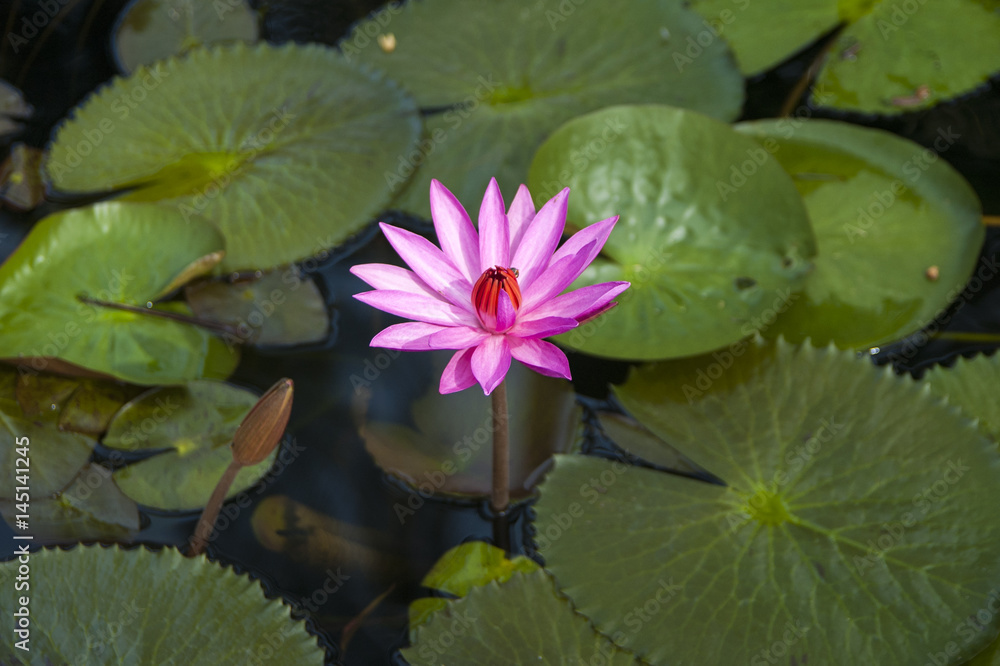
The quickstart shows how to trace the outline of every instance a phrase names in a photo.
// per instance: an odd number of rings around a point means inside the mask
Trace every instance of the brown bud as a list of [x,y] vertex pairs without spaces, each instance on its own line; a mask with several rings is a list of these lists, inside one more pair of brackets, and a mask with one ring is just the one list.
[[250,410],[237,429],[233,437],[232,451],[234,460],[242,466],[255,465],[265,460],[279,443],[289,419],[293,397],[293,381],[288,378],[283,378],[273,385]]

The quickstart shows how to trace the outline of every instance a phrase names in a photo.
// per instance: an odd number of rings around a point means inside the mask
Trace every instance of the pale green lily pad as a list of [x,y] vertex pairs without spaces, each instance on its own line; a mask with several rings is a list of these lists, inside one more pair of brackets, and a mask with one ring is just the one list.
[[[492,488],[492,400],[480,392],[466,391],[445,395],[439,394],[436,378],[434,385],[410,407],[415,428],[400,424],[375,421],[364,422],[361,432],[366,448],[381,468],[423,493],[488,496]],[[510,493],[514,499],[530,495],[552,453],[570,451],[578,436],[581,413],[569,382],[540,375],[514,362],[507,375],[510,418]],[[454,351],[433,352],[437,378]],[[382,383],[373,390],[392,389],[392,383]]]
[[[758,341],[698,394],[692,393],[704,360],[673,361],[638,368],[615,393],[639,421],[727,483],[726,487],[582,456],[558,456],[537,503],[536,543],[559,587],[605,635],[625,634],[618,642],[655,664],[752,663],[780,650],[784,663],[842,664],[845,653],[853,663],[910,666],[956,639],[956,626],[985,606],[1000,584],[1000,527],[995,520],[996,497],[1000,487],[1000,459],[994,443],[912,381],[875,368],[850,352]],[[680,589],[637,626],[628,623],[651,596],[657,580]],[[971,657],[997,635],[997,615],[961,645],[962,655]],[[591,478],[599,481],[593,493],[580,492]],[[962,656],[951,656],[941,664],[961,664]]]
[[[102,443],[114,449],[163,451],[119,470],[114,473],[115,481],[124,493],[142,505],[168,510],[193,510],[205,505],[222,474],[232,461],[230,445],[234,432],[258,398],[252,392],[219,382],[195,381],[182,386],[154,388],[124,406],[114,418]],[[268,471],[277,453],[276,449],[263,463],[241,469],[229,492],[229,498],[249,488]]]
[[[113,482],[111,471],[99,465],[90,464],[83,467],[70,486],[53,497],[34,500],[30,502],[30,532],[33,544],[71,543],[83,540],[105,540],[128,541],[140,530],[140,517],[136,503],[124,495]],[[0,500],[0,513],[6,523],[14,530],[17,513],[16,501]]]
[[[782,335],[795,342],[810,339],[821,346],[831,341],[842,347],[863,348],[895,340],[927,325],[961,292],[975,267],[985,234],[979,200],[969,184],[957,172],[934,153],[890,133],[834,121],[779,120],[744,123],[736,129],[756,139],[794,179],[809,211],[818,245],[815,270],[806,283],[805,293],[780,314],[775,324],[762,330],[768,338]],[[947,128],[941,128],[938,151],[958,138]]]
[[450,602],[445,609],[434,613],[426,624],[418,628],[413,646],[400,651],[408,663],[414,666],[439,666],[443,664],[475,664],[485,666],[561,666],[567,664],[603,664],[607,666],[638,666],[641,662],[632,655],[596,632],[587,620],[574,612],[572,604],[557,592],[550,576],[540,570],[533,573],[516,573],[504,584],[494,581],[472,589],[465,598]]
[[[79,296],[143,308],[189,263],[222,247],[223,240],[212,227],[187,224],[176,211],[157,206],[104,203],[54,214],[40,221],[0,268],[0,345],[6,358],[31,357],[47,368],[46,358],[55,358],[138,385],[180,383],[219,370],[232,371],[238,358],[231,352],[220,349],[211,369],[206,368],[213,335],[188,323],[80,302]],[[157,308],[190,315],[183,303],[167,303]]]
[[337,51],[317,45],[286,45],[277,47],[261,44],[202,49],[137,70],[131,77],[117,79],[86,100],[57,131],[45,166],[55,188],[67,192],[103,192],[132,186],[128,201],[157,201],[191,221],[190,228],[214,223],[226,237],[226,255],[221,270],[271,268],[319,253],[358,232],[390,201],[382,172],[394,168],[399,155],[410,149],[419,135],[420,122],[411,99],[398,85],[374,71],[349,64]]
[[[652,0],[631,0],[626,11],[616,3],[560,0],[532,0],[525,2],[481,2],[471,9],[466,0],[428,0],[403,4],[385,28],[376,19],[359,24],[339,45],[346,56],[376,65],[412,91],[420,107],[426,110],[424,138],[415,149],[402,153],[385,174],[385,184],[398,195],[394,206],[429,217],[429,179],[438,178],[472,211],[476,210],[491,176],[496,178],[508,198],[526,178],[533,153],[553,130],[574,116],[614,104],[662,103],[694,109],[727,121],[738,117],[743,99],[743,83],[726,45],[717,40],[694,62],[678,65],[672,57],[676,48],[702,29],[700,17],[681,3]],[[362,37],[391,31],[396,47],[389,51]],[[415,169],[417,173],[408,185],[404,182]]]
[[969,418],[978,419],[981,429],[995,440],[1000,442],[1000,404],[997,399],[996,391],[1000,384],[1000,356],[991,356],[979,355],[970,359],[959,357],[952,368],[936,366],[928,370],[922,380],[930,386],[932,392],[947,399],[949,403],[958,406]]
[[322,341],[329,335],[330,318],[325,301],[314,280],[300,275],[294,266],[267,273],[258,279],[232,283],[219,280],[206,280],[189,284],[185,290],[185,298],[198,318],[229,325],[235,333],[223,337],[232,344],[275,345],[294,345]]
[[134,0],[122,11],[114,32],[114,52],[119,69],[128,74],[141,65],[146,65],[170,56],[183,54],[195,48],[215,43],[233,41],[255,42],[259,37],[258,15],[245,0],[226,0],[208,2],[204,0]]
[[[598,356],[627,359],[657,359],[688,356],[717,349],[754,333],[767,313],[784,306],[802,286],[815,252],[813,235],[802,199],[788,175],[756,144],[724,124],[693,112],[662,106],[611,107],[570,121],[554,133],[539,150],[531,167],[530,188],[538,203],[570,186],[568,222],[580,228],[619,214],[619,221],[599,256],[573,287],[616,280],[631,281],[631,287],[618,298],[618,308],[555,339],[563,345]],[[734,193],[725,192],[719,187],[743,167],[754,174]],[[583,165],[573,162],[580,146],[599,145],[602,149]],[[609,123],[619,123],[626,128],[618,139],[605,142],[602,135]]]
[[[201,557],[187,558],[174,549],[152,550],[76,546],[70,550],[43,550],[31,554],[30,653],[15,648],[13,634],[0,645],[0,661],[31,664],[74,663],[172,664],[212,666],[258,661],[285,665],[324,664],[324,653],[302,623],[291,618],[289,606],[265,597],[260,583]],[[0,599],[0,609],[9,618],[18,610],[18,594],[5,594]],[[14,575],[19,564],[16,559],[2,564],[2,576]]]

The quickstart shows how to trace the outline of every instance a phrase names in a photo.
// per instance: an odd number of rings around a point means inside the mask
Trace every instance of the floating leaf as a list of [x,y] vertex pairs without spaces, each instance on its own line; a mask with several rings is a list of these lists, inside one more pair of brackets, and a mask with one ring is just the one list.
[[4,80],[0,78],[0,140],[8,135],[13,134],[21,130],[23,126],[14,120],[27,118],[33,113],[33,109],[25,100],[21,91]]
[[119,69],[127,74],[138,67],[174,55],[180,55],[199,47],[220,42],[234,41],[257,42],[259,33],[257,13],[243,0],[226,0],[222,2],[209,2],[193,0],[135,0],[122,10],[114,35],[114,50]]
[[232,283],[218,280],[206,280],[188,285],[185,291],[185,298],[198,318],[230,325],[236,332],[231,341],[256,345],[295,345],[322,341],[329,335],[330,318],[325,301],[314,280],[300,276],[293,267],[267,273],[259,279]]
[[[465,495],[489,495],[492,487],[492,446],[493,423],[491,398],[472,391],[441,395],[435,385],[413,404],[411,410],[415,428],[399,424],[375,421],[366,422],[361,429],[366,448],[381,468],[424,492]],[[506,379],[510,398],[510,491],[514,498],[525,498],[538,480],[537,471],[549,461],[551,453],[569,451],[576,439],[580,415],[570,385],[563,381],[542,376],[515,362],[511,367]],[[450,352],[433,352],[437,375],[450,358]],[[384,382],[378,390],[399,388]]]
[[[77,663],[81,658],[108,663],[217,665],[252,662],[323,665],[325,655],[301,622],[292,620],[288,607],[264,596],[259,582],[202,558],[187,558],[174,549],[152,550],[76,546],[70,550],[44,550],[31,554],[32,591],[30,609],[30,654],[15,648],[13,639],[0,643],[0,661],[18,663],[29,654],[32,663]],[[0,608],[5,616],[12,617],[19,607],[17,595],[7,594],[0,598]],[[4,576],[14,575],[18,566],[17,559],[1,564]]]
[[[82,367],[137,384],[178,383],[205,375],[211,335],[202,329],[185,323],[143,313],[130,312],[81,302],[80,297],[144,308],[149,300],[192,260],[222,248],[222,239],[212,227],[187,224],[177,212],[156,206],[103,203],[91,207],[68,210],[42,219],[0,268],[0,347],[5,357],[57,358]],[[167,303],[158,309],[186,314],[183,304]],[[235,365],[236,357],[229,353],[229,372]],[[48,368],[48,361],[42,360],[30,366]]]
[[17,143],[12,147],[9,155],[0,167],[0,199],[10,207],[17,211],[33,210],[45,200],[45,183],[41,173],[42,151],[28,146],[22,143]]
[[[759,145],[734,132],[729,126],[693,112],[662,106],[636,106],[605,109],[566,123],[541,146],[531,167],[530,188],[540,202],[563,187],[570,187],[568,221],[582,227],[619,214],[621,218],[599,257],[573,286],[620,280],[633,284],[618,300],[621,305],[596,320],[556,338],[561,344],[595,355],[627,359],[654,359],[687,356],[723,347],[755,332],[763,315],[788,302],[801,287],[815,249],[806,211],[792,181]],[[719,187],[741,169],[753,170],[753,177],[736,193],[726,193]],[[604,148],[581,166],[573,155],[596,141]],[[610,122],[626,127],[620,137],[606,142],[602,137]]]
[[172,58],[115,81],[90,97],[57,132],[45,167],[56,189],[74,193],[136,188],[125,197],[132,201],[156,201],[195,222],[217,225],[227,240],[222,270],[277,267],[337,245],[364,227],[390,200],[382,173],[415,143],[421,125],[412,101],[397,85],[376,72],[351,65],[336,51],[317,45],[262,45],[238,45],[195,50],[183,58]]
[[[374,64],[411,89],[420,107],[426,109],[424,141],[408,152],[400,152],[384,181],[398,196],[394,205],[419,215],[429,216],[428,190],[431,177],[443,181],[461,202],[479,201],[490,178],[495,176],[504,192],[511,196],[525,179],[531,159],[539,145],[559,125],[577,115],[614,104],[663,103],[695,109],[724,120],[735,119],[743,101],[743,82],[723,41],[709,45],[701,57],[690,63],[675,63],[671,49],[702,29],[700,17],[679,2],[632,0],[626,12],[617,3],[534,0],[530,2],[483,2],[470,12],[466,0],[429,0],[404,4],[392,19],[393,49],[357,48],[358,37],[383,32],[378,17],[360,25],[339,45],[346,55]],[[623,129],[612,123],[604,137],[616,137]],[[416,177],[403,189],[405,179],[419,167]]]
[[[995,446],[953,410],[946,408],[915,384],[843,351],[753,342],[730,368],[693,393],[704,361],[680,360],[638,368],[615,393],[640,422],[729,485],[722,486],[583,456],[557,456],[554,469],[540,487],[535,540],[561,590],[599,630],[654,664],[754,663],[779,653],[784,663],[840,664],[847,653],[853,662],[889,666],[918,664],[956,639],[956,627],[991,602],[1000,581],[1000,527],[995,520],[995,504],[1000,485],[1000,459]],[[960,636],[961,654],[968,659],[996,636],[999,617],[992,613],[980,631]],[[659,583],[681,588],[641,621],[636,617]],[[963,658],[951,654],[942,664],[959,664]]]
[[[842,347],[864,348],[897,339],[930,323],[963,288],[975,266],[984,237],[979,200],[968,183],[933,152],[886,132],[833,121],[777,120],[741,124],[737,129],[756,138],[793,178],[806,203],[817,238],[816,270],[808,279],[805,292],[763,332],[770,338],[782,334],[793,342],[810,338],[816,344],[834,343]],[[958,137],[942,128],[938,141],[941,151]]]
[[445,609],[432,615],[427,623],[418,628],[414,645],[401,651],[408,663],[414,666],[438,666],[443,663],[492,666],[586,664],[599,663],[608,666],[639,665],[641,661],[596,632],[587,620],[574,612],[571,604],[557,592],[551,578],[542,570],[531,573],[517,573],[507,582],[501,585],[494,581],[471,590],[467,597],[449,603]]
[[[150,390],[124,406],[114,418],[102,443],[115,449],[161,451],[155,455],[116,471],[115,480],[124,493],[141,504],[167,510],[189,510],[204,507],[222,474],[232,461],[230,445],[237,427],[258,399],[252,392],[219,382],[194,381],[182,386],[160,387]],[[242,469],[236,477],[228,496],[233,496],[255,484],[269,469],[277,451],[262,463]]]
[[982,430],[996,441],[1000,441],[1000,407],[996,399],[996,391],[1000,383],[1000,356],[991,356],[979,355],[970,359],[959,357],[952,368],[934,366],[922,378],[930,387],[932,392],[948,399],[949,403],[958,406],[969,418],[978,419]]
[[598,412],[598,420],[606,435],[619,447],[631,455],[636,456],[650,463],[669,469],[689,473],[701,472],[687,458],[631,417],[611,412]]

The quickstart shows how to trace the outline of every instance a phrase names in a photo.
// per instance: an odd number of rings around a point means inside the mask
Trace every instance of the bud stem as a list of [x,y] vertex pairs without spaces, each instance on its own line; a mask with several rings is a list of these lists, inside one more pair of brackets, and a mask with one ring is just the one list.
[[[509,441],[508,408],[505,380],[497,386],[492,393],[493,427],[493,469],[491,506],[496,515],[495,520],[501,520],[504,528],[506,527],[506,513],[509,506]],[[506,529],[494,529],[502,533],[504,543],[496,544],[505,550],[509,550]],[[495,533],[495,538],[502,536]]]
[[191,541],[191,549],[187,556],[193,557],[202,553],[206,546],[215,522],[233,481],[243,466],[234,459],[229,465],[220,479],[202,513]]

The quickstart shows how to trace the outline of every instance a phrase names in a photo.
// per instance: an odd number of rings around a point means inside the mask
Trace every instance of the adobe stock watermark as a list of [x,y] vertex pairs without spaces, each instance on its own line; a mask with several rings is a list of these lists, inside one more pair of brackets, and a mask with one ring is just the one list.
[[339,47],[348,62],[352,62],[354,58],[373,43],[377,43],[380,36],[391,22],[393,17],[401,13],[403,2],[395,0],[369,15],[367,19],[355,26],[349,37],[341,41]]
[[314,589],[312,593],[298,600],[292,602],[293,607],[301,611],[303,607],[314,614],[318,612],[319,608],[325,604],[331,596],[339,592],[346,582],[350,580],[352,576],[341,573],[341,567],[338,566],[336,570],[328,569],[325,571],[326,577],[321,585]]
[[42,31],[62,9],[68,4],[70,0],[43,0],[38,3],[39,10],[29,16],[23,16],[17,32],[9,32],[7,37],[14,54],[18,54],[19,50]]
[[109,651],[105,658],[113,661],[116,640],[128,626],[135,622],[148,607],[139,607],[134,599],[130,602],[120,601],[123,610],[118,613],[116,621],[105,621],[106,627],[97,631],[92,635],[88,630],[86,634],[87,653],[79,657],[74,663],[82,665],[93,664],[94,660],[107,650]]
[[423,636],[421,638],[419,651],[420,657],[428,662],[439,662],[441,657],[455,644],[456,640],[462,636],[478,621],[479,617],[473,614],[466,608],[456,610],[453,603],[449,605],[448,611],[452,618],[451,624],[433,639]]
[[[695,35],[688,35],[683,51],[674,50],[672,56],[673,62],[679,73],[683,72],[684,68],[692,64],[697,59],[724,33],[726,26],[731,25],[737,18],[737,14],[732,10],[727,8],[720,11],[716,16],[702,20],[703,29]],[[750,5],[750,0],[731,0],[733,5],[740,11],[744,10]]]
[[771,645],[755,653],[750,662],[751,666],[766,666],[778,664],[785,664],[806,663],[804,658],[801,662],[796,662],[794,657],[789,661],[793,646],[805,637],[806,633],[810,630],[810,626],[800,619],[796,619],[793,623],[790,619],[784,626],[784,631],[780,637],[772,642]]
[[[876,22],[876,26],[884,40],[888,41],[891,35],[902,30],[901,29],[910,19],[928,0],[904,0],[900,2],[894,2],[892,6],[892,10],[889,14],[889,20],[880,17]],[[880,14],[884,15],[884,9],[880,8]]]
[[600,155],[628,129],[628,124],[624,122],[621,116],[616,116],[606,120],[600,135],[591,139],[581,146],[573,146],[568,155],[572,169],[563,169],[557,176],[555,181],[546,181],[542,183],[538,196],[544,200],[550,199],[564,188],[574,174],[584,171],[594,159]]

